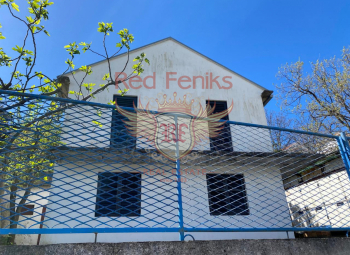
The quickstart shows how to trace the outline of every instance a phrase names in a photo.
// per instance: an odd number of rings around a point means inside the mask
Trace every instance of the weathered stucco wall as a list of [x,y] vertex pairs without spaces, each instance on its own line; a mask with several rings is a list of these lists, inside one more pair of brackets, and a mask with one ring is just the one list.
[[[177,100],[182,99],[186,95],[188,105],[191,100],[195,100],[192,109],[193,114],[198,113],[200,104],[205,110],[206,100],[227,101],[228,108],[233,102],[233,108],[229,116],[229,120],[250,123],[266,125],[267,123],[261,95],[265,89],[179,43],[171,39],[167,39],[140,49],[133,50],[130,54],[130,60],[134,58],[144,51],[152,64],[144,65],[145,72],[139,76],[140,82],[127,80],[126,85],[120,85],[120,89],[129,88],[127,96],[137,96],[144,108],[149,101],[151,110],[158,110],[158,105],[155,99],[159,99],[159,103],[163,103],[163,94],[167,95],[167,100],[173,100],[173,93],[177,92]],[[94,138],[94,146],[103,147],[109,145],[111,114],[106,111],[100,116],[94,114],[93,119],[103,124],[103,128],[93,132],[96,127],[92,122],[92,115],[78,112],[66,116],[64,140],[69,146],[91,146],[89,139]],[[241,126],[230,126],[233,134],[232,144],[235,151],[261,151],[268,152],[272,150],[270,136],[268,130],[259,130],[259,140],[247,147],[242,141],[251,139],[252,128]],[[107,62],[101,62],[92,65],[93,73],[85,78],[84,83],[95,83],[97,88],[103,82],[102,77],[107,73],[108,67]],[[105,104],[113,100],[113,95],[119,94],[114,85],[107,90],[100,92],[90,101]],[[111,66],[112,74],[122,71],[128,58],[125,54],[111,60]],[[82,72],[77,71],[73,79],[72,74],[68,74],[70,81],[70,91],[80,91],[75,80],[80,81],[84,76]],[[127,74],[132,74],[132,65],[136,62],[130,61],[124,72]],[[179,82],[180,77],[189,76],[190,82]],[[210,77],[217,77],[217,82],[210,82]],[[204,85],[202,87],[202,79],[193,79],[199,76],[203,77]],[[85,96],[87,91],[83,88],[82,92]],[[224,77],[231,77],[225,79],[231,83],[224,82]],[[71,98],[76,99],[75,95],[69,94]],[[207,80],[212,86],[206,86]],[[239,134],[240,140],[234,138]],[[74,128],[78,129],[79,133],[75,132]],[[151,76],[155,78],[145,79]]]
[[[150,78],[145,81],[146,86],[141,82],[132,82],[131,84],[135,89],[130,86],[130,80],[126,84],[130,89],[127,95],[134,95],[140,98],[144,107],[148,100],[164,94],[168,94],[168,99],[173,97],[173,92],[177,92],[179,98],[188,93],[196,97],[200,98],[202,104],[205,105],[205,100],[226,100],[230,104],[233,99],[234,107],[230,115],[230,120],[260,124],[266,124],[266,119],[261,94],[265,89],[259,86],[224,67],[171,39],[167,39],[140,49],[136,49],[130,53],[130,60],[125,70],[126,75],[132,73],[132,65],[136,64],[132,60],[142,52],[146,53],[146,57],[150,60],[150,65],[145,64],[144,69],[144,73],[140,75],[143,82],[147,76],[155,76],[155,85],[153,89],[153,80]],[[108,66],[106,61],[91,65],[93,73],[85,78],[84,83],[95,83],[98,85],[104,82],[102,78],[108,71]],[[109,89],[97,94],[93,102],[106,103],[113,99],[113,94],[118,94],[118,90],[113,86]],[[123,71],[127,59],[127,55],[122,55],[111,60],[111,66],[112,74]],[[205,81],[207,76],[210,84],[210,73],[212,73],[213,79],[218,76],[217,80],[221,88],[214,82],[212,88],[203,88],[201,79],[196,79],[196,87],[194,88],[193,76],[203,76]],[[70,82],[70,90],[79,91],[75,82],[71,74],[69,74]],[[192,82],[181,82],[181,88],[177,82],[181,76],[189,76]],[[78,71],[74,75],[79,82],[84,74]],[[175,80],[170,80],[167,89],[167,72],[177,72],[168,77]],[[223,82],[223,77],[233,77],[225,79],[233,84],[231,86],[227,83]],[[157,107],[156,101],[151,106],[155,111]],[[125,89],[125,85],[120,85],[121,89]],[[75,98],[74,94],[68,96]],[[87,92],[83,88],[82,93]],[[225,90],[223,87],[230,88]]]
[[32,246],[0,246],[0,255],[34,254],[39,255],[49,254],[52,255],[60,254],[71,255],[84,255],[88,254],[111,255],[115,254],[122,255],[149,255],[153,254],[192,255],[219,255],[223,254],[228,255],[250,255],[254,254],[259,255],[297,255],[301,254],[316,255],[327,255],[331,254],[338,255],[345,255],[349,254],[350,248],[350,239],[346,238],[331,238],[329,239],[304,239],[282,240],[240,240],[218,241],[173,242],[155,242],[110,244],[108,243],[86,244],[71,244]]
[[[50,198],[50,204],[47,209],[45,225],[48,228],[64,228],[68,226],[72,228],[87,227],[108,228],[112,226],[116,228],[129,227],[178,227],[177,195],[176,182],[168,183],[160,181],[165,178],[172,178],[170,169],[163,175],[158,174],[154,175],[142,174],[141,207],[141,216],[136,218],[124,217],[95,217],[95,211],[97,187],[97,173],[105,171],[116,171],[120,170],[134,172],[155,167],[151,165],[141,165],[132,164],[125,166],[118,164],[88,164],[80,162],[73,164],[55,165],[55,176]],[[254,168],[241,166],[236,170],[232,165],[230,169],[217,169],[213,167],[205,167],[206,173],[223,173],[228,171],[232,174],[244,173],[250,215],[222,216],[210,216],[206,178],[205,174],[193,175],[184,175],[187,179],[182,184],[182,189],[184,221],[186,227],[201,228],[224,228],[229,226],[233,228],[274,227],[292,227],[280,173],[278,167],[271,167],[264,171],[264,175],[257,179],[255,174],[260,168],[257,164]],[[179,240],[179,233],[99,233],[97,239],[101,242],[160,241],[174,241]],[[250,239],[288,238],[286,232],[280,232],[266,233],[262,232],[238,233],[218,233],[191,233],[198,240]],[[41,244],[91,242],[94,238],[94,234],[83,234],[77,235],[64,234],[60,235],[42,235]],[[294,238],[293,233],[289,233],[289,238]],[[62,197],[70,197],[66,200],[62,200]],[[164,202],[156,200],[164,198]],[[166,197],[162,197],[163,192]]]

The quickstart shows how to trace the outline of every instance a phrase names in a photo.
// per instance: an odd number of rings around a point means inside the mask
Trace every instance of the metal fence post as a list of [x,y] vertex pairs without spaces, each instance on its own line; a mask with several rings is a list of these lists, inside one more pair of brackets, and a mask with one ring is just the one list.
[[340,152],[342,158],[347,172],[349,179],[350,177],[350,148],[349,143],[344,132],[343,131],[337,139]]
[[180,236],[180,241],[184,241],[185,236],[184,233],[183,211],[182,203],[182,199],[181,180],[180,161],[179,156],[179,152],[178,133],[178,117],[176,114],[174,117],[175,124],[176,144],[176,172],[177,184],[178,196],[179,216],[179,224],[180,230],[179,228]]

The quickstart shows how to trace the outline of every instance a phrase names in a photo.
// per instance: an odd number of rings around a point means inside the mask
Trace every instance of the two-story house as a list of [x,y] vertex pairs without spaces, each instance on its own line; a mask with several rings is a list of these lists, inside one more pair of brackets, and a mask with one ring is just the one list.
[[[123,120],[128,120],[115,109],[95,106],[86,106],[82,104],[67,110],[64,117],[62,140],[65,148],[58,151],[47,207],[44,228],[91,229],[90,233],[46,235],[41,236],[41,244],[79,242],[101,242],[156,241],[178,240],[179,233],[173,229],[178,228],[180,220],[186,228],[210,229],[221,228],[275,228],[292,226],[279,165],[269,164],[267,154],[272,152],[269,130],[258,130],[252,127],[226,124],[219,136],[193,145],[192,152],[178,162],[182,171],[181,192],[179,196],[179,182],[175,181],[177,166],[175,162],[161,155],[151,143],[130,135]],[[111,88],[96,95],[90,102],[105,104],[116,99],[119,106],[130,107],[150,104],[150,110],[159,110],[159,105],[164,105],[164,100],[173,99],[174,94],[188,105],[192,103],[190,110],[195,117],[200,108],[215,107],[214,113],[225,111],[232,106],[228,115],[220,119],[266,125],[264,106],[270,101],[272,92],[170,37],[131,51],[130,60],[144,51],[151,62],[142,75],[120,84],[120,89],[130,89],[124,97],[120,95],[117,88]],[[190,233],[198,240],[245,238],[288,238],[288,232],[203,232],[199,231]],[[91,65],[94,74],[85,77],[85,82],[100,84],[108,69],[106,60]],[[111,58],[111,72],[122,72],[128,57],[125,53]],[[75,74],[68,72],[69,91],[80,91],[76,82],[84,76],[78,69]],[[124,71],[125,75],[132,73],[133,62],[129,61]],[[169,144],[169,150],[176,151],[176,144]],[[110,229],[119,229],[121,233],[108,233]],[[190,133],[183,133],[184,138],[191,140]],[[181,198],[182,212],[179,216],[179,198]],[[104,230],[95,235],[92,228]],[[243,157],[250,154],[250,161]],[[171,131],[165,135],[171,136]]]

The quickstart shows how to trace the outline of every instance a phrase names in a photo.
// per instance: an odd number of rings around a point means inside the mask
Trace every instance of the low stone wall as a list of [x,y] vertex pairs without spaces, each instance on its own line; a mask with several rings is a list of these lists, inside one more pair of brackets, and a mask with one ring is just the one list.
[[40,246],[0,246],[0,255],[12,255],[16,254],[24,255],[31,254],[40,255],[47,254],[54,255],[58,254],[71,255],[106,254],[111,255],[115,254],[122,255],[137,255],[160,254],[183,255],[189,254],[194,255],[200,255],[213,254],[217,255],[221,254],[230,255],[228,254],[250,255],[254,254],[261,255],[295,255],[299,254],[314,255],[324,255],[328,254],[337,255],[350,254],[350,238],[338,238],[318,239],[307,238],[303,239],[277,240],[236,240],[214,241],[167,242],[122,243],[71,244],[42,245]]

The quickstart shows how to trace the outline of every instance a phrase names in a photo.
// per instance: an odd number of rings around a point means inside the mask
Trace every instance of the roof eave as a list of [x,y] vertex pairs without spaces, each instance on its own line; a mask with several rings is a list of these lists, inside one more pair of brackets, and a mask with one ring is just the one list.
[[261,97],[263,102],[263,106],[267,105],[267,104],[273,97],[273,91],[271,90],[266,90],[266,89],[262,92]]

